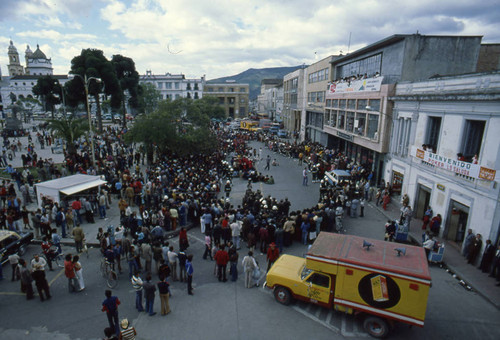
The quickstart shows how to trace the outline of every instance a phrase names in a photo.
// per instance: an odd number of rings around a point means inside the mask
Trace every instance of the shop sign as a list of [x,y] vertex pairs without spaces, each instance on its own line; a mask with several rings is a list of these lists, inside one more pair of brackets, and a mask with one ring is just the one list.
[[441,184],[438,184],[436,185],[437,189],[438,189],[442,191],[445,191],[445,186]]
[[419,159],[436,167],[462,175],[478,179],[493,181],[496,177],[496,170],[484,167],[480,165],[462,161],[426,151],[413,146],[411,151],[411,155]]
[[353,140],[353,136],[348,134],[343,133],[339,131],[337,131],[337,136],[341,138],[346,140],[351,141]]

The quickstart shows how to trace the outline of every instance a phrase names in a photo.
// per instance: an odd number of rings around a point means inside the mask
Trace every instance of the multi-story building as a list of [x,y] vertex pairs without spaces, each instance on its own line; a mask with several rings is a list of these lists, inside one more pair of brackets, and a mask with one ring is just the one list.
[[331,63],[336,57],[330,56],[306,67],[304,76],[306,85],[305,88],[306,101],[305,110],[302,111],[300,138],[327,145],[328,138],[323,129],[323,125],[325,101],[326,92],[331,81],[332,67]]
[[283,93],[284,100],[283,107],[283,121],[285,129],[297,136],[298,136],[301,126],[302,111],[305,110],[306,101],[307,97],[305,93],[305,85],[304,80],[305,68],[300,68],[284,76],[283,81]]
[[500,133],[500,71],[490,73],[481,73],[444,77],[440,77],[418,82],[405,82],[397,84],[394,95],[389,99],[394,102],[393,117],[393,129],[390,156],[383,179],[394,187],[398,186],[410,197],[416,218],[421,218],[428,206],[432,207],[434,215],[440,214],[443,219],[440,235],[444,238],[461,246],[467,229],[471,228],[476,233],[482,234],[484,239],[491,239],[494,245],[499,241],[500,207]]
[[152,83],[160,93],[162,100],[170,99],[174,100],[180,98],[187,98],[198,99],[202,97],[205,84],[205,76],[203,76],[199,79],[186,79],[185,74],[173,74],[167,73],[164,75],[156,75],[151,72],[151,70],[147,70],[145,75],[141,75],[139,82],[142,83]]
[[218,98],[219,104],[225,110],[226,117],[235,118],[243,118],[248,116],[249,112],[249,84],[245,83],[237,83],[233,80],[228,80],[224,83],[207,83],[204,88],[203,96],[212,96]]
[[415,34],[413,35],[394,35],[349,54],[332,60],[333,81],[326,94],[326,106],[324,122],[324,131],[328,136],[326,145],[343,152],[350,158],[361,164],[365,164],[375,172],[375,178],[377,185],[384,176],[384,160],[389,148],[392,120],[392,104],[389,99],[394,93],[395,83],[403,81],[417,81],[426,79],[437,74],[459,74],[475,71],[480,49],[481,36],[426,36]]
[[261,93],[257,96],[258,113],[264,116],[266,116],[273,121],[281,121],[281,118],[283,106],[283,79],[263,79],[261,82]]

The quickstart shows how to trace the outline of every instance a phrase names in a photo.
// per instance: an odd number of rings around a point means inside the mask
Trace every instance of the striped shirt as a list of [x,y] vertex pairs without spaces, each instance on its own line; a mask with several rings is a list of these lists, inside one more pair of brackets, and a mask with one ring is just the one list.
[[135,338],[136,332],[134,328],[135,327],[129,327],[126,329],[121,331],[121,339],[126,340],[134,340]]

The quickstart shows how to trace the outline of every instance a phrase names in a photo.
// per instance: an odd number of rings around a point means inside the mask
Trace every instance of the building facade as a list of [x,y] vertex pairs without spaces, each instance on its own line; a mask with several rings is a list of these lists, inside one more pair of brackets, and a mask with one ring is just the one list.
[[500,165],[500,86],[500,71],[492,73],[484,73],[435,78],[427,81],[401,83],[396,86],[395,95],[390,99],[394,101],[392,142],[384,179],[393,186],[400,186],[403,193],[408,193],[416,218],[420,219],[429,205],[435,214],[440,214],[443,219],[440,234],[443,238],[462,246],[468,228],[482,235],[484,240],[489,239],[495,244],[499,242],[500,205],[499,195]]
[[[392,120],[392,103],[389,99],[394,93],[395,84],[402,81],[419,81],[441,74],[461,74],[475,71],[480,49],[481,36],[426,36],[415,34],[413,35],[394,35],[349,54],[332,60],[332,82],[326,95],[325,126],[324,131],[328,136],[325,145],[341,151],[356,162],[366,165],[374,171],[376,184],[380,184],[384,176],[385,156],[389,150]],[[395,190],[399,189],[396,185]]]
[[324,130],[324,121],[325,95],[331,81],[333,56],[329,56],[307,67],[304,73],[306,102],[305,108],[302,112],[300,138],[326,145],[328,138]]
[[273,121],[281,122],[282,118],[283,102],[283,79],[263,79],[261,82],[261,92],[257,98],[257,103],[258,107],[257,112],[259,115],[266,116]]
[[227,118],[246,118],[249,114],[249,84],[245,83],[238,83],[229,80],[224,83],[207,83],[204,88],[203,96],[212,96],[218,98],[219,105],[224,109]]
[[165,100],[169,99],[173,100],[181,98],[188,98],[197,99],[202,98],[204,86],[205,86],[205,76],[203,76],[199,79],[186,79],[184,74],[173,74],[167,73],[164,75],[155,75],[149,69],[145,75],[141,75],[139,82],[142,83],[152,83],[160,93],[161,99]]
[[300,68],[284,76],[283,81],[283,106],[282,117],[284,126],[287,131],[293,135],[298,136],[301,126],[301,122],[302,112],[305,108],[306,98],[305,91],[304,93],[305,87],[304,80],[305,68]]

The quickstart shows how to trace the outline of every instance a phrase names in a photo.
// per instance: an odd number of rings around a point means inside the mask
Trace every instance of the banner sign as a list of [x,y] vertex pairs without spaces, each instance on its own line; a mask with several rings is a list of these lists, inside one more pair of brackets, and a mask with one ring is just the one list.
[[334,83],[329,85],[329,90],[327,91],[327,95],[330,94],[346,93],[363,92],[367,92],[380,91],[381,86],[383,79],[382,75],[381,77],[363,79],[351,81],[352,82]]
[[450,171],[462,175],[477,179],[481,179],[491,181],[495,180],[496,174],[496,170],[490,169],[479,165],[440,155],[412,146],[411,155],[419,159],[436,167]]

